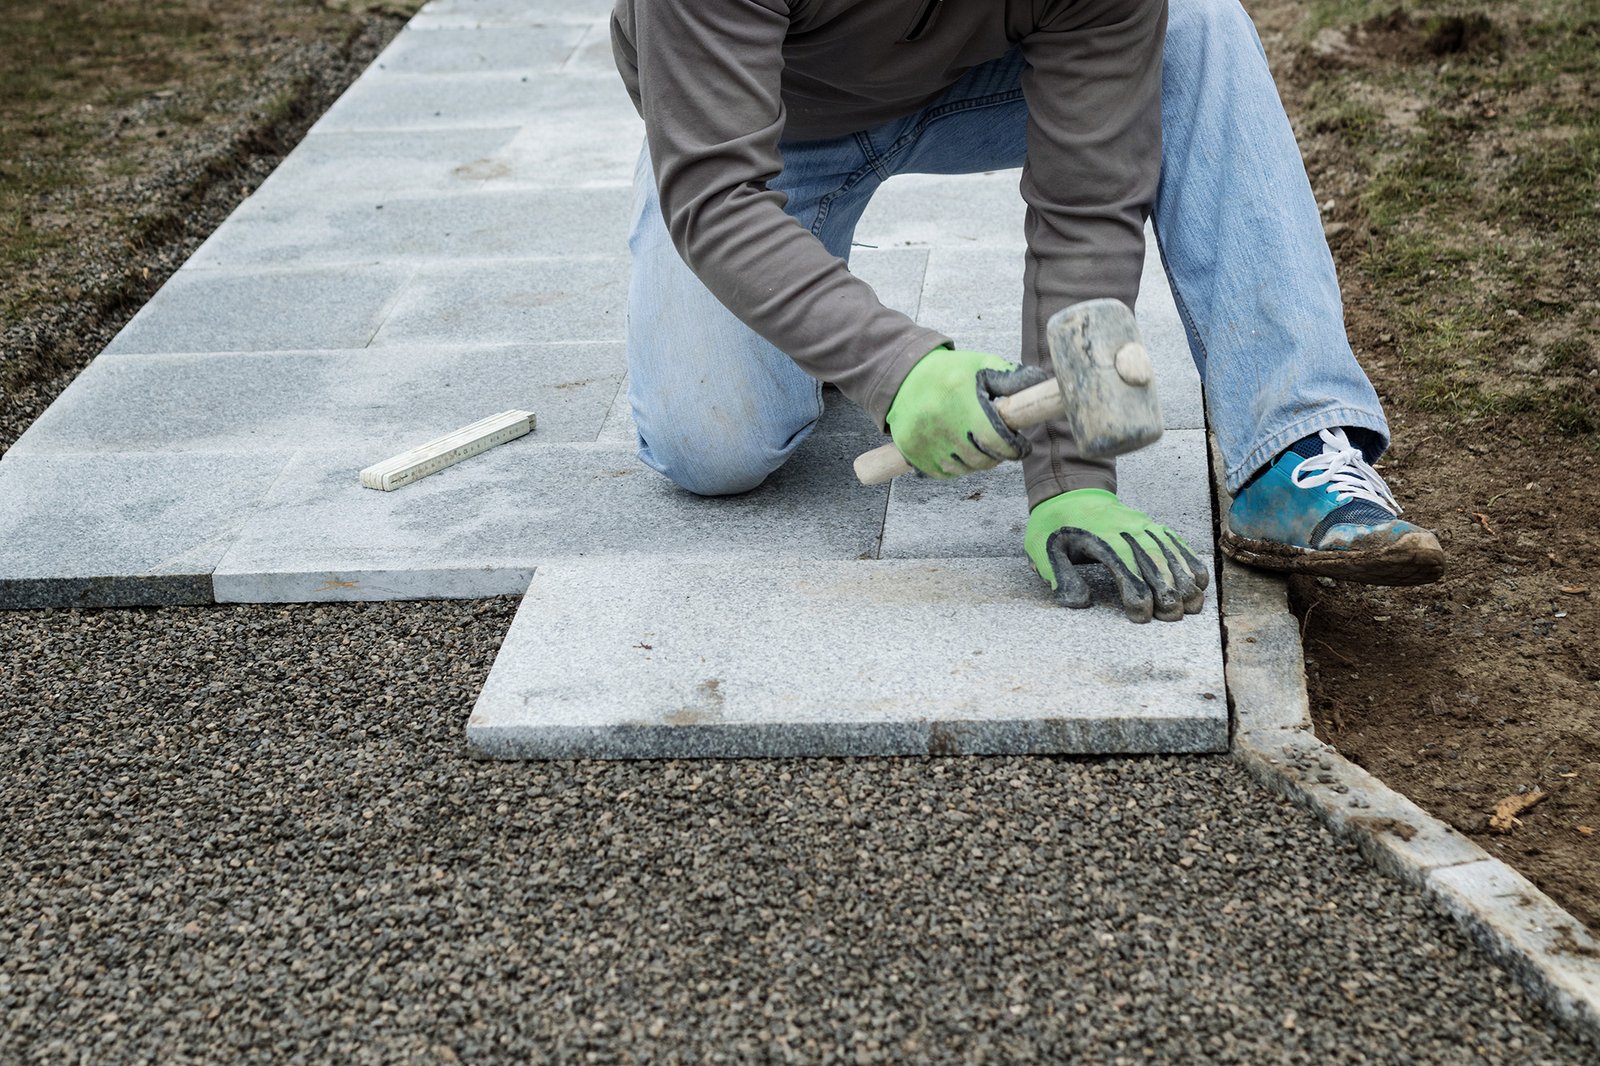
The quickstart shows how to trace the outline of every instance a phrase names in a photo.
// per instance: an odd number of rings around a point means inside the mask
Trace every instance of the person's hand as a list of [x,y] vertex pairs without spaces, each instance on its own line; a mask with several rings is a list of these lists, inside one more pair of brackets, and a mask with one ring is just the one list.
[[912,369],[896,393],[886,417],[893,442],[911,466],[933,478],[948,479],[1024,456],[1029,448],[1027,440],[1004,424],[995,410],[993,400],[1046,380],[1048,375],[1043,369],[1020,367],[996,355],[939,348],[924,356]]
[[1147,622],[1152,618],[1174,622],[1202,610],[1209,574],[1198,558],[1176,532],[1121,503],[1113,493],[1097,489],[1083,489],[1062,494],[1039,503],[1030,513],[1024,544],[1034,569],[1054,588],[1057,601],[1077,609],[1091,605],[1090,589],[1071,564],[1089,562],[1102,563],[1117,583],[1127,618],[1137,623]]

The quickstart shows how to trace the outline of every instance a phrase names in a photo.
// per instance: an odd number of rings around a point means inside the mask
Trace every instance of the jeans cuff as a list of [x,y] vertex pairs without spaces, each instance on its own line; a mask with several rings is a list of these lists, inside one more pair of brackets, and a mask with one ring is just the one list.
[[1230,495],[1235,495],[1257,473],[1293,444],[1324,429],[1345,428],[1364,430],[1377,440],[1376,447],[1362,447],[1367,462],[1373,462],[1387,450],[1390,438],[1387,422],[1381,413],[1355,407],[1337,407],[1320,411],[1256,437],[1253,449],[1239,461],[1226,461],[1225,486]]

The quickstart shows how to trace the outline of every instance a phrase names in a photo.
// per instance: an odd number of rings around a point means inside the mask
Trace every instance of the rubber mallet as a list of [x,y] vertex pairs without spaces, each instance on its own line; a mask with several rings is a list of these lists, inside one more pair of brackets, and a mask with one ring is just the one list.
[[[1131,309],[1116,299],[1098,299],[1075,304],[1052,315],[1046,326],[1047,342],[1055,378],[994,401],[996,410],[1005,425],[1017,430],[1064,417],[1080,452],[1085,458],[1103,458],[1134,451],[1159,439],[1162,433],[1162,419],[1155,391],[1153,368]],[[862,484],[879,484],[914,470],[891,442],[859,456],[853,466]]]

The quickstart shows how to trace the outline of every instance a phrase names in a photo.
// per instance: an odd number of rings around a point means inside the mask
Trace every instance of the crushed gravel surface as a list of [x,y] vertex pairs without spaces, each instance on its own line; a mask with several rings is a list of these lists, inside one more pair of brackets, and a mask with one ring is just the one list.
[[1228,758],[1054,759],[1047,758],[521,764],[475,760],[463,748],[462,725],[516,604],[503,601],[29,613],[0,615],[0,1061],[797,1061],[1014,1060],[1289,1062],[1580,1062],[1594,1058],[1414,893],[1383,877],[1298,809],[1254,786]]

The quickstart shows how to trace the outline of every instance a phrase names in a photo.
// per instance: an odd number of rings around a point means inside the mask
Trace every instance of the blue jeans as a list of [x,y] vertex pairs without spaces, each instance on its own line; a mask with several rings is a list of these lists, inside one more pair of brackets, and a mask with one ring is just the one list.
[[[1348,427],[1371,461],[1388,446],[1388,429],[1377,397],[1349,347],[1335,272],[1311,189],[1254,27],[1236,0],[1171,0],[1164,61],[1162,178],[1153,217],[1160,252],[1204,387],[1209,422],[1224,459],[1226,485],[1232,493],[1292,443],[1323,428]],[[629,397],[640,433],[640,459],[687,490],[706,495],[736,494],[757,487],[811,433],[822,411],[821,385],[723,307],[681,261],[664,227],[646,152],[636,169],[628,323]],[[1018,167],[1024,162],[1027,112],[1019,82],[1023,61],[1015,52],[971,71],[923,111],[847,137],[783,144],[784,170],[771,185],[788,195],[786,210],[837,256],[847,260],[856,224],[878,185],[898,173],[957,174]],[[1069,472],[1070,487],[1116,488],[1112,463],[1077,460]]]

